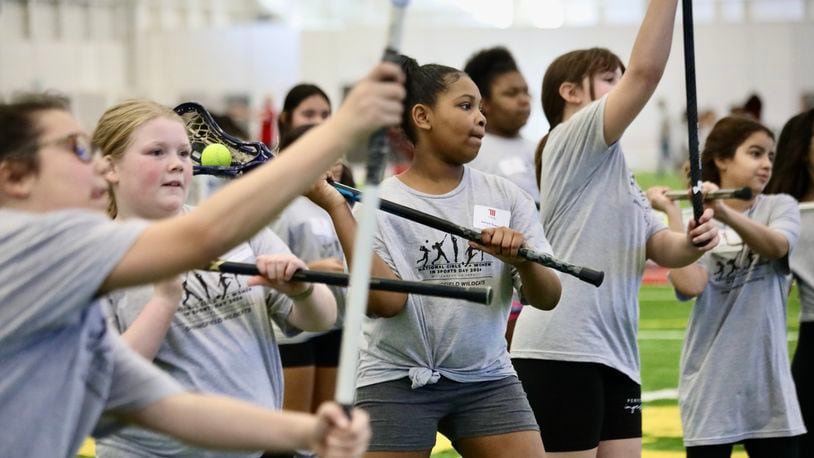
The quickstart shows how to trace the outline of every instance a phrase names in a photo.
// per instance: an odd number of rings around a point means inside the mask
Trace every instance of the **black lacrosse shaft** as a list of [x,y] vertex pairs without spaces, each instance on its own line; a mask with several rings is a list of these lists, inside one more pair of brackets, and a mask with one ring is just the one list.
[[[477,243],[481,242],[481,232],[461,226],[440,218],[382,198],[380,202],[380,209],[387,212],[441,231],[449,233]],[[520,256],[528,260],[576,277],[597,287],[601,285],[604,279],[604,272],[574,265],[560,261],[547,254],[537,252],[527,248],[522,248],[518,251]],[[331,184],[336,188],[346,197],[359,202],[361,191],[335,182]]]
[[[366,179],[365,183],[378,185],[382,180],[386,164],[390,154],[391,147],[390,140],[388,136],[388,128],[382,128],[375,132],[371,137],[369,143],[369,152],[366,167]],[[386,62],[390,62],[398,64],[399,58],[399,52],[388,46],[385,50],[382,60]]]
[[699,151],[698,128],[697,96],[694,45],[694,33],[692,0],[682,0],[684,55],[688,140],[690,168],[690,179],[691,183],[693,215],[696,222],[701,218],[704,210],[703,197],[701,187],[701,164]]
[[[721,189],[717,191],[709,192],[703,195],[704,200],[707,201],[719,199],[735,199],[748,200],[753,197],[752,189],[748,187],[742,187],[744,188],[728,189]],[[689,200],[692,196],[686,191],[670,191],[665,194],[670,200]]]
[[[460,299],[487,305],[491,304],[492,292],[492,287],[466,287],[434,284],[425,282],[395,280],[376,277],[370,277],[370,289],[411,294]],[[349,275],[345,273],[308,270],[299,270],[292,276],[292,281],[315,283],[321,283],[334,286],[347,286],[349,281]],[[241,275],[260,275],[256,265],[247,263],[227,262],[214,262],[208,270]]]

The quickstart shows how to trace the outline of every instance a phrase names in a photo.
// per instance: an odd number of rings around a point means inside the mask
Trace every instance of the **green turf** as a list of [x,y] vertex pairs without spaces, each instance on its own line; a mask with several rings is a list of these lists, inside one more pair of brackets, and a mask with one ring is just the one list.
[[668,174],[660,175],[654,172],[644,172],[640,171],[634,173],[635,178],[641,189],[645,191],[652,186],[665,186],[674,190],[687,189],[688,187],[682,178],[677,174]]
[[453,450],[449,449],[450,450],[446,450],[432,454],[432,458],[461,458],[461,456]]

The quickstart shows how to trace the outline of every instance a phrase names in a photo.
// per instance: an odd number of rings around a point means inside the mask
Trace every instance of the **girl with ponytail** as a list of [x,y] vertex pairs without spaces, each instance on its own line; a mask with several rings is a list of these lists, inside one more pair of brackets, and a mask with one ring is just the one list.
[[[373,275],[429,282],[491,286],[497,294],[492,305],[484,307],[458,300],[370,292],[368,308],[381,317],[367,319],[357,382],[357,405],[370,413],[373,435],[369,457],[428,457],[440,430],[463,456],[488,457],[542,457],[544,450],[536,421],[510,361],[504,336],[514,286],[528,304],[546,311],[556,306],[560,293],[559,279],[553,271],[516,256],[521,245],[551,253],[531,197],[507,179],[466,167],[479,151],[487,122],[480,110],[481,96],[477,86],[463,71],[436,64],[418,66],[415,60],[404,57],[401,63],[407,77],[407,97],[401,129],[415,148],[414,160],[407,171],[381,182],[382,198],[452,221],[482,229],[482,246],[386,213],[379,212]],[[331,215],[346,257],[352,257],[355,221],[342,196],[326,183],[321,183],[309,196]]]
[[604,285],[598,288],[564,276],[561,306],[548,314],[530,308],[518,317],[511,349],[514,363],[540,425],[546,449],[554,456],[603,457],[636,457],[641,455],[641,393],[637,339],[638,315],[638,292],[645,263],[648,258],[664,266],[687,266],[717,243],[717,231],[711,221],[712,211],[705,213],[697,227],[692,221],[686,233],[672,232],[656,217],[629,170],[619,143],[624,132],[649,100],[660,80],[670,52],[677,0],[650,1],[627,67],[610,50],[595,48],[572,51],[557,58],[543,75],[542,106],[552,129],[539,145],[536,158],[540,183],[541,222],[555,252],[565,260],[608,272]]

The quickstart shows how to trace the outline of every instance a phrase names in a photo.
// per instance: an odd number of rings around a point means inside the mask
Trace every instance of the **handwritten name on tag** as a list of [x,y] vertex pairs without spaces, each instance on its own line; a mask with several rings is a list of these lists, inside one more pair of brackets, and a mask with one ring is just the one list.
[[493,227],[509,227],[511,214],[510,211],[496,208],[479,205],[474,205],[473,226],[478,229],[481,229]]

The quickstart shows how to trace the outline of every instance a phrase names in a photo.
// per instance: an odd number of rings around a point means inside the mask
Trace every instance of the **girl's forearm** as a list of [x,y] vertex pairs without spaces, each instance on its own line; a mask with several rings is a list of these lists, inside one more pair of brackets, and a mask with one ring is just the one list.
[[528,261],[518,267],[518,271],[521,277],[523,294],[528,303],[537,308],[544,310],[551,310],[558,304],[561,293],[561,284],[557,275],[553,270]]
[[280,412],[258,407],[248,403],[221,396],[184,393],[165,398],[152,404],[141,410],[124,416],[125,420],[133,421],[141,426],[164,433],[196,446],[214,449],[229,450],[253,450],[286,451],[311,448],[316,438],[317,419],[312,415],[290,412]]
[[337,308],[336,301],[330,289],[326,286],[322,284],[314,284],[313,291],[308,297],[301,300],[294,299],[294,305],[288,319],[291,324],[305,331],[322,331],[330,329],[336,321],[337,317]]
[[148,360],[153,360],[159,349],[173,320],[178,304],[162,297],[153,297],[144,307],[132,324],[120,335],[129,347]]
[[790,248],[789,241],[779,232],[752,220],[745,215],[736,211],[727,208],[723,211],[716,212],[716,218],[736,231],[746,245],[750,247],[753,251],[762,256],[771,259],[780,259],[788,253]]

